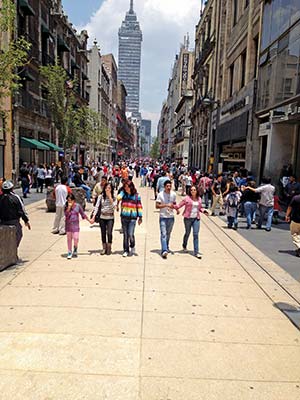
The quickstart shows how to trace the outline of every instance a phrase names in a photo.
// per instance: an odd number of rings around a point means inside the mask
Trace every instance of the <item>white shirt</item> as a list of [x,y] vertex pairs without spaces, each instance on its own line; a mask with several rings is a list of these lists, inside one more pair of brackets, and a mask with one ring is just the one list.
[[[176,196],[175,192],[171,191],[170,194],[168,194],[164,191],[163,191],[158,194],[156,202],[160,204],[168,204],[173,203],[171,204],[176,204]],[[174,218],[174,210],[168,207],[166,209],[166,207],[160,209],[160,217],[163,218]]]
[[65,206],[66,202],[67,194],[68,196],[68,191],[66,185],[60,184],[55,188],[56,205],[57,207],[61,207]]
[[199,201],[197,200],[198,201],[193,201],[192,212],[191,210],[190,218],[197,218],[199,206]]

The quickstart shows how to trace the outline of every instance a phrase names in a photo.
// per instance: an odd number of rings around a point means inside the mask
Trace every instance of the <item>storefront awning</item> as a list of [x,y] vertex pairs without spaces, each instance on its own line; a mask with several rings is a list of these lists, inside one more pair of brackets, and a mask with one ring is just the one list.
[[40,150],[44,150],[49,151],[50,149],[47,145],[35,139],[23,137],[21,137],[20,140],[20,147],[34,149]]
[[63,149],[55,144],[52,143],[44,140],[39,141],[43,144],[44,144],[49,147],[51,151],[63,152]]
[[59,47],[61,51],[66,52],[70,52],[70,48],[67,44],[62,37],[58,36],[57,41],[58,47]]

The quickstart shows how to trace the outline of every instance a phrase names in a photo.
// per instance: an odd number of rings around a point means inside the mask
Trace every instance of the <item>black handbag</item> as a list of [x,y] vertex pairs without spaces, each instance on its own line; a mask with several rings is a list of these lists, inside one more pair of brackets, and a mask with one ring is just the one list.
[[102,195],[100,195],[100,202],[97,214],[95,216],[95,221],[96,223],[100,223],[100,220],[102,208]]

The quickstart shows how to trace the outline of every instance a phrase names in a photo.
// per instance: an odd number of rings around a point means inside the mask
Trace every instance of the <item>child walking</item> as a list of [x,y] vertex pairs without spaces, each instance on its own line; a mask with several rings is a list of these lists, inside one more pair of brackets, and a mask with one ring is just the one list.
[[227,219],[228,228],[231,229],[237,230],[238,226],[238,208],[241,196],[241,193],[239,192],[237,187],[233,186],[231,186],[225,200],[225,204]]
[[[80,232],[79,219],[79,215],[81,215],[82,219],[85,219],[91,223],[91,221],[84,212],[81,206],[75,202],[75,198],[74,194],[69,194],[67,197],[67,201],[65,209],[66,227],[67,240],[68,248],[68,252],[67,259],[72,259],[72,256],[77,258],[78,254],[79,232]],[[72,254],[72,242],[74,242],[74,249]]]

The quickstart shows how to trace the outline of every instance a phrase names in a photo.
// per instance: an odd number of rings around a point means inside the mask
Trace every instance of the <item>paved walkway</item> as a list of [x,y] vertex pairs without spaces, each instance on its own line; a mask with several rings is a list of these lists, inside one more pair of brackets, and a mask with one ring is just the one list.
[[[300,333],[276,306],[283,303],[293,307],[299,307],[298,298],[288,294],[281,282],[275,280],[227,236],[215,222],[204,216],[201,231],[201,245],[204,255],[201,261],[180,251],[183,228],[182,217],[177,218],[171,246],[175,253],[165,261],[160,258],[158,218],[150,190],[142,189],[145,216],[143,225],[136,230],[138,256],[122,259],[121,254],[122,235],[118,232],[119,220],[114,233],[114,256],[99,256],[99,229],[82,222],[79,259],[66,260],[66,238],[49,234],[54,215],[45,213],[43,202],[30,205],[32,232],[26,231],[20,250],[24,264],[0,273],[0,386],[1,400],[78,400],[230,400],[234,399],[269,400],[298,400],[300,396]],[[287,274],[279,277],[297,292],[300,285]],[[278,273],[277,267],[261,254],[261,263]],[[247,251],[254,251],[249,242]]]

